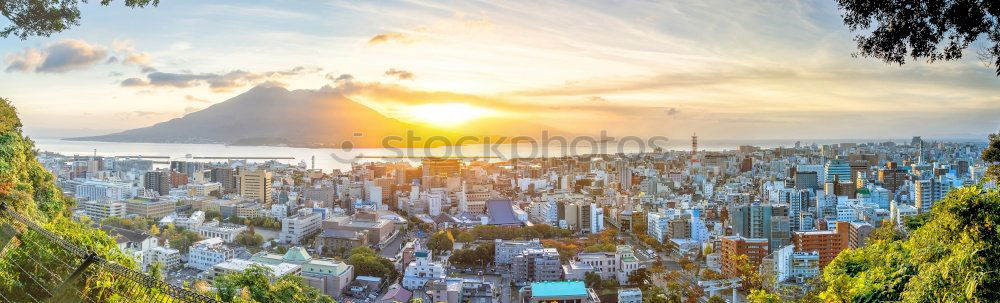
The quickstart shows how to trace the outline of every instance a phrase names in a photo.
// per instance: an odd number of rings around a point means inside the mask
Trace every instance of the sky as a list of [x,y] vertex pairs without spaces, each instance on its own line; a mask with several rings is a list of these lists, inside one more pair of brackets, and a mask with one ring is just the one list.
[[264,1],[162,1],[157,8],[128,9],[119,0],[107,8],[94,3],[83,5],[81,25],[49,37],[0,39],[0,95],[16,105],[29,134],[59,136],[89,134],[147,126],[190,113],[240,94],[255,85],[281,85],[291,90],[340,87],[348,97],[396,119],[461,130],[462,125],[478,118],[500,118],[580,133],[607,131],[613,135],[659,135],[684,137],[696,132],[702,139],[831,139],[906,138],[920,134],[926,138],[981,138],[1000,129],[1000,80],[969,51],[962,61],[927,63],[912,59],[902,66],[854,56],[855,45],[834,1],[463,1],[445,2],[407,1]]

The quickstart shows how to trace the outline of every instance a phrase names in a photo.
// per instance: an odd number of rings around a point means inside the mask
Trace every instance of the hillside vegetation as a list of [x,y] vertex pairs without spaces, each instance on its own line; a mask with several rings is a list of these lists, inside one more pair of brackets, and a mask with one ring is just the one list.
[[[73,198],[64,196],[55,184],[53,176],[36,160],[33,142],[22,134],[22,126],[15,109],[8,100],[0,98],[0,202],[62,239],[112,262],[136,270],[139,265],[119,250],[114,239],[98,229],[72,220],[71,209],[74,205]],[[18,237],[20,241],[1,241],[10,236],[5,219],[0,226],[0,251],[6,252],[0,256],[0,292],[6,300],[1,301],[28,302],[47,297],[80,262],[80,258],[68,252],[34,232],[27,232]],[[196,287],[204,294],[224,302],[335,302],[330,297],[307,285],[298,276],[288,276],[276,279],[264,268],[254,268],[242,274],[223,275],[216,280],[218,292],[209,292],[208,287]],[[86,275],[78,284],[79,292],[73,293],[74,297],[53,301],[132,302],[150,296],[156,296],[151,302],[175,302],[170,297],[158,295],[162,290],[145,288],[121,277],[105,272],[97,271]],[[81,300],[78,296],[85,296],[88,300]]]

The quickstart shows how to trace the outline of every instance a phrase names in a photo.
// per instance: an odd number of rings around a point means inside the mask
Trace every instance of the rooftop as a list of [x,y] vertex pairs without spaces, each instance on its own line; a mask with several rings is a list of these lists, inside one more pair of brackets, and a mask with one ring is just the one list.
[[557,297],[576,296],[587,296],[587,290],[583,281],[571,281],[567,282],[535,282],[531,283],[532,297],[537,298]]

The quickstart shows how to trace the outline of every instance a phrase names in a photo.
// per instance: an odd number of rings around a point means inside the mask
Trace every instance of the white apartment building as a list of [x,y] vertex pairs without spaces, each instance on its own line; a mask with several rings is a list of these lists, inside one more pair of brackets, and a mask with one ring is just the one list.
[[91,200],[80,202],[80,204],[83,209],[86,216],[97,222],[109,217],[123,217],[126,213],[126,206],[124,202],[115,200],[108,200]]
[[223,239],[215,237],[196,242],[189,247],[189,254],[187,266],[193,268],[204,271],[210,269],[217,264],[219,264],[235,257],[235,250],[225,245]]
[[76,186],[75,191],[75,197],[79,200],[108,200],[119,201],[131,199],[133,195],[134,191],[132,183],[110,181],[88,180],[81,184]]
[[622,288],[618,290],[618,303],[643,303],[642,296],[642,291],[638,288]]
[[794,245],[788,245],[778,250],[774,255],[774,268],[777,282],[783,282],[793,280],[796,282],[803,282],[820,274],[819,261],[819,252],[794,252]]
[[670,241],[667,239],[668,227],[668,223],[673,217],[663,213],[654,212],[647,215],[647,234],[655,239],[661,243],[664,243],[664,241]]
[[495,265],[509,265],[515,256],[521,255],[526,249],[541,249],[542,247],[540,240],[536,238],[529,241],[516,241],[496,239],[495,242]]
[[194,229],[204,238],[221,238],[224,242],[229,243],[233,242],[238,234],[246,230],[247,226],[234,224],[222,223],[214,219],[213,221],[205,223]]
[[319,231],[323,217],[318,213],[313,212],[309,209],[304,209],[299,211],[299,213],[294,216],[282,219],[282,229],[278,237],[279,241],[284,243],[297,244],[304,238]]
[[205,219],[205,213],[201,210],[193,212],[189,217],[178,217],[174,219],[175,226],[184,228],[189,229],[193,229],[200,226],[204,223]]
[[172,270],[178,268],[180,265],[180,254],[179,250],[161,246],[154,247],[144,254],[143,263],[143,268],[148,269],[150,265],[157,263],[163,264],[162,265],[163,270]]
[[438,281],[446,279],[446,274],[444,266],[437,262],[432,262],[432,255],[430,251],[421,249],[417,244],[414,254],[415,260],[410,262],[405,268],[401,286],[409,290],[415,290],[423,287],[427,282],[433,280]]

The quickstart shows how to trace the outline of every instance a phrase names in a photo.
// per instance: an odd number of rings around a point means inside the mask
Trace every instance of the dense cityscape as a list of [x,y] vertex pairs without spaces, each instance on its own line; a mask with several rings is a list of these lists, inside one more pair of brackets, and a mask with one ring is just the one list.
[[742,302],[751,288],[777,289],[788,298],[808,296],[826,266],[842,251],[865,246],[867,237],[884,226],[904,233],[950,191],[978,184],[995,189],[993,181],[982,181],[988,165],[979,159],[985,144],[921,140],[805,145],[774,148],[740,146],[724,151],[698,150],[697,136],[691,136],[691,150],[480,161],[445,158],[427,158],[386,162],[355,162],[348,171],[315,168],[306,163],[236,159],[205,163],[197,160],[40,153],[37,160],[56,177],[58,186],[76,201],[74,219],[99,228],[117,240],[118,248],[148,271],[172,284],[213,288],[218,276],[260,267],[268,269],[275,277],[296,276],[339,302],[531,302],[667,302],[669,297],[692,302]]
[[1000,35],[1000,0],[666,1],[492,1],[0,0],[0,303],[859,303],[1000,302]]

